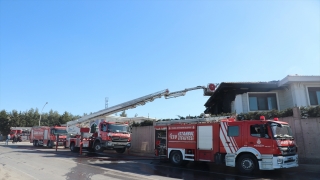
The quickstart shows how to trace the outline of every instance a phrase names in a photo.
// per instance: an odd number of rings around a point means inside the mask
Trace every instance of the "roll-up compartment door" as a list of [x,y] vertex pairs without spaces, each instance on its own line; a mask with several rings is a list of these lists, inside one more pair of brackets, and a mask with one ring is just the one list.
[[45,130],[44,133],[44,139],[47,140],[48,138],[48,130]]
[[199,150],[212,150],[213,148],[213,135],[212,126],[198,126],[197,133],[197,145]]

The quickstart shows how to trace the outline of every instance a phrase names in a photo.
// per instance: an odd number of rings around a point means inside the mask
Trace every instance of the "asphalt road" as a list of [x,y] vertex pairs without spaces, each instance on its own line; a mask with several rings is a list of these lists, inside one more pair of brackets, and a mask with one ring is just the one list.
[[0,180],[20,179],[24,180],[35,179],[43,180],[73,179],[77,180],[88,179],[128,180],[135,179],[143,180],[144,179],[157,179],[164,180],[168,179],[203,180],[211,179],[228,180],[261,179],[274,179],[285,180],[287,179],[320,180],[320,165],[315,165],[301,164],[296,168],[275,170],[271,171],[260,171],[254,174],[241,174],[234,168],[221,166],[208,163],[190,163],[183,167],[174,167],[168,162],[162,162],[152,157],[123,154],[117,154],[111,151],[98,154],[93,154],[81,155],[71,152],[67,149],[59,148],[57,152],[53,149],[49,149],[45,147],[34,147],[29,143],[25,142],[14,144],[10,142],[8,146],[4,145],[4,142],[0,142]]

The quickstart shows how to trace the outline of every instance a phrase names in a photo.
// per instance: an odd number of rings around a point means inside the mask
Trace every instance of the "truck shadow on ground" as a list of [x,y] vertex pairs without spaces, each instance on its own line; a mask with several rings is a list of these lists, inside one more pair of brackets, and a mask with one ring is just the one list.
[[199,163],[189,162],[187,165],[178,167],[173,166],[167,161],[162,161],[149,157],[134,156],[125,154],[108,153],[87,153],[83,155],[76,153],[70,152],[70,150],[59,147],[56,152],[54,148],[27,146],[20,146],[17,144],[12,145],[8,145],[7,148],[19,149],[19,153],[32,153],[43,154],[43,157],[54,158],[56,157],[72,159],[76,163],[75,167],[71,168],[69,172],[65,175],[67,179],[92,179],[93,175],[95,177],[100,175],[104,177],[111,177],[121,179],[132,179],[134,178],[120,176],[115,172],[119,171],[153,177],[154,175],[164,177],[190,180],[194,179],[199,180],[213,179],[230,180],[257,179],[319,179],[320,175],[320,169],[312,168],[300,167],[289,169],[284,169],[268,171],[262,171],[252,174],[243,174],[238,172],[235,168],[218,165],[212,163],[198,162]]

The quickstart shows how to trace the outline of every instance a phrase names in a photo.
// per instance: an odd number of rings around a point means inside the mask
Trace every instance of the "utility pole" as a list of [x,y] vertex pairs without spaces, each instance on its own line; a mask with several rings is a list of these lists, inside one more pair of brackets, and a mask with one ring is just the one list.
[[48,104],[48,102],[46,102],[42,109],[40,114],[39,125],[40,127],[41,115],[43,110],[46,104]]
[[105,109],[109,108],[108,107],[108,97],[106,97],[105,100]]

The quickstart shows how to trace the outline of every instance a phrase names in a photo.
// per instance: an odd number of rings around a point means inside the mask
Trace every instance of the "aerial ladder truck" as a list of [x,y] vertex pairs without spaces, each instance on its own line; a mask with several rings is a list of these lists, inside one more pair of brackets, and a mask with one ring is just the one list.
[[215,117],[192,119],[177,120],[171,121],[162,121],[156,122],[154,127],[155,139],[155,155],[162,159],[169,159],[172,164],[178,166],[183,165],[191,161],[195,162],[199,161],[210,162],[238,168],[243,173],[251,173],[260,170],[269,170],[298,167],[298,147],[293,136],[292,130],[288,123],[275,118],[272,120],[266,120],[264,116],[260,116],[260,120],[238,120],[234,117]]
[[82,149],[87,149],[88,151],[101,152],[107,149],[112,149],[119,153],[124,153],[127,148],[130,148],[131,144],[131,139],[129,127],[129,122],[106,122],[105,117],[112,114],[122,111],[135,108],[138,106],[141,106],[158,98],[165,97],[165,99],[173,98],[185,95],[185,93],[192,90],[203,89],[205,93],[209,87],[201,86],[197,86],[192,88],[187,88],[183,90],[170,93],[168,89],[164,90],[122,103],[99,111],[91,114],[72,121],[67,122],[67,128],[68,136],[66,142],[66,148],[70,148],[71,151],[75,152],[82,151]]

